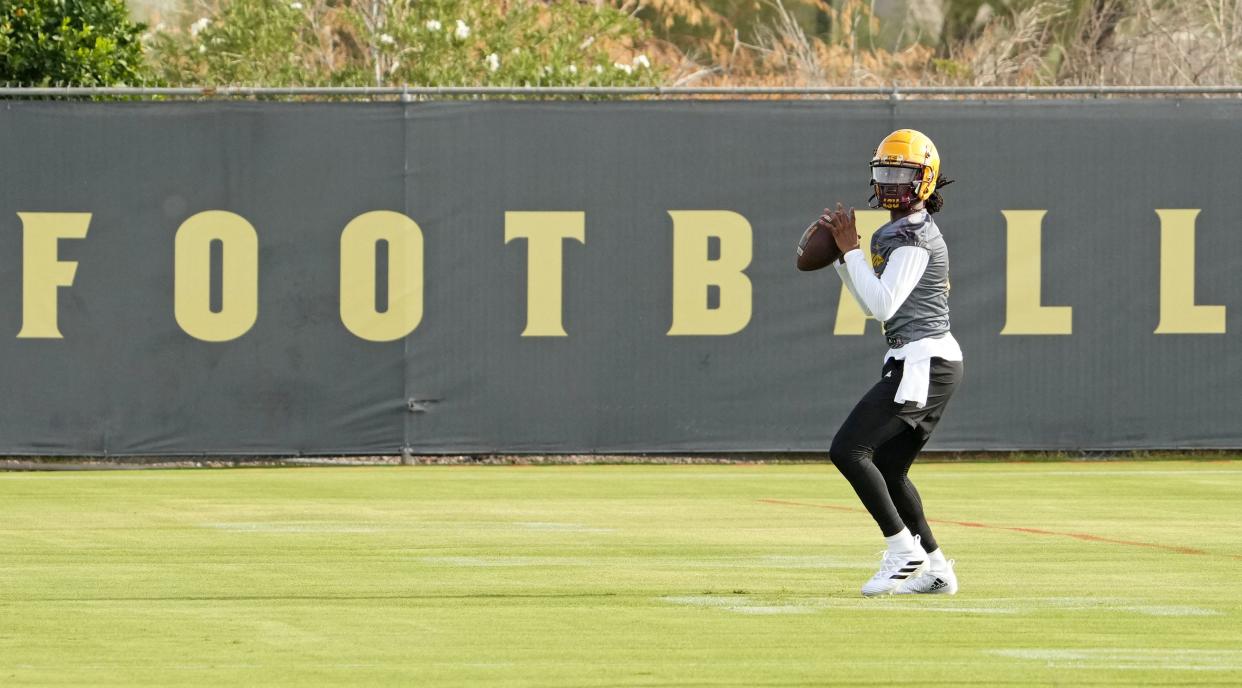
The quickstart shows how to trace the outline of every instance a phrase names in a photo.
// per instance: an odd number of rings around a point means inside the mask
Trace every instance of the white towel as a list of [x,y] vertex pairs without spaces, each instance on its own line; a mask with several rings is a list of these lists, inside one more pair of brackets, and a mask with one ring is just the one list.
[[920,409],[926,405],[930,380],[930,358],[924,357],[905,360],[903,375],[894,399],[896,403],[915,402]]
[[930,382],[930,360],[935,357],[950,361],[961,361],[963,357],[960,347],[951,333],[946,332],[942,335],[921,339],[907,344],[902,347],[888,350],[885,359],[904,360],[903,376],[893,400],[898,403],[913,401],[920,409],[926,405]]

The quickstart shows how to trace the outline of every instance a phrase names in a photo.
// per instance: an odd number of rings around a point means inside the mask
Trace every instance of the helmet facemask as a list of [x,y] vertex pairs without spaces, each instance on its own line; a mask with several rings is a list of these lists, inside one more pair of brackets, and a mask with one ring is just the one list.
[[923,183],[924,167],[905,164],[894,165],[890,164],[873,164],[871,168],[872,172],[873,197],[875,204],[871,207],[892,210],[907,210],[921,200],[919,191]]

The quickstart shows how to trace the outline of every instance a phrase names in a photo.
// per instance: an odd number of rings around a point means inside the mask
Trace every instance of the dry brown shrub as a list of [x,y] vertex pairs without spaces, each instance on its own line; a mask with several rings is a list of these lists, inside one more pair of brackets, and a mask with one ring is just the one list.
[[[1041,0],[1013,12],[996,14],[969,38],[947,47],[932,48],[920,45],[894,52],[867,48],[866,36],[878,34],[878,22],[870,12],[870,0],[851,0],[830,4],[822,0],[813,0],[830,18],[833,29],[828,36],[808,36],[781,0],[770,0],[776,10],[776,20],[757,30],[754,42],[743,41],[726,22],[717,29],[725,36],[693,57],[681,53],[670,84],[757,86],[886,86],[894,84],[964,86],[1103,85],[1234,85],[1242,81],[1242,0],[1103,0],[1085,4],[1071,0]],[[694,0],[646,0],[652,2],[699,4]],[[720,22],[724,19],[713,14],[711,21]]]

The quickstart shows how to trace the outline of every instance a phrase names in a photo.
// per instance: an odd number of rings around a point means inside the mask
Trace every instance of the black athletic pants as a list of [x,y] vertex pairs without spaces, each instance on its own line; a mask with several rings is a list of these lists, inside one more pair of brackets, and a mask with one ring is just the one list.
[[886,361],[880,380],[860,400],[835,436],[830,451],[832,461],[852,486],[886,537],[897,534],[905,527],[920,537],[923,548],[929,552],[939,548],[925,518],[919,493],[908,477],[908,471],[939,420],[962,375],[962,363],[933,357],[930,367],[930,379],[927,403],[920,409],[912,403],[898,404],[894,400],[905,362],[893,359]]

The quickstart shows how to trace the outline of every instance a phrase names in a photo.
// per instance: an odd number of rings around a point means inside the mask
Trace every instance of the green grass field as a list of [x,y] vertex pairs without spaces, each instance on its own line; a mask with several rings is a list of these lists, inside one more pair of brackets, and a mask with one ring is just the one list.
[[957,559],[962,591],[956,596],[859,598],[857,590],[878,564],[879,534],[831,465],[323,468],[0,474],[0,685],[118,685],[683,686],[1242,685],[1242,461],[920,464],[913,470],[947,554]]

